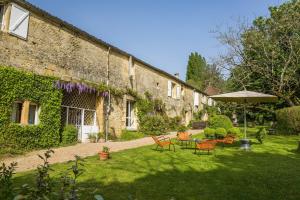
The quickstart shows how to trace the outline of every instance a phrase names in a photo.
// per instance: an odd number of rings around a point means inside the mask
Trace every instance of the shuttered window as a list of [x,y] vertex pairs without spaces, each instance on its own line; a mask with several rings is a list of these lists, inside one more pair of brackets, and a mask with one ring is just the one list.
[[28,32],[29,16],[29,11],[26,10],[19,6],[15,4],[12,4],[11,10],[11,14],[9,24],[9,33],[24,39],[27,39]]
[[168,97],[171,97],[172,95],[172,83],[169,79],[168,84]]
[[199,93],[198,92],[194,92],[194,106],[199,106]]
[[181,95],[181,86],[177,86],[176,92],[177,98],[178,99],[180,99]]

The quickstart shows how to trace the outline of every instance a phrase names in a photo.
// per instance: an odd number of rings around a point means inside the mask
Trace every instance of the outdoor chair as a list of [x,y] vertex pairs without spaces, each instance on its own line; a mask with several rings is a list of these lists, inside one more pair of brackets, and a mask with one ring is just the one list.
[[210,151],[214,151],[215,152],[216,145],[217,141],[215,140],[206,140],[199,143],[196,143],[195,150],[195,155],[197,152],[197,150],[202,151],[207,151],[209,155]]
[[172,143],[170,138],[169,137],[161,136],[152,136],[153,139],[157,145],[156,149],[157,151],[158,147],[162,148],[164,151],[164,147],[167,146],[169,147],[169,150],[171,150],[171,145],[173,145],[174,153],[175,151],[175,147],[174,143]]

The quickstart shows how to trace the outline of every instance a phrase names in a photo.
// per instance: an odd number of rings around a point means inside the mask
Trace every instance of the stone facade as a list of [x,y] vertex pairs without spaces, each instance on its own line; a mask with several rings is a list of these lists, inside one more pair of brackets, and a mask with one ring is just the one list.
[[[184,122],[187,123],[192,119],[192,114],[195,108],[194,103],[195,92],[199,92],[199,102],[207,103],[200,97],[205,95],[177,78],[150,65],[121,50],[95,38],[80,30],[23,1],[16,0],[3,2],[5,6],[2,30],[0,33],[0,65],[5,66],[10,66],[30,71],[41,75],[54,76],[63,80],[74,81],[83,80],[95,83],[107,83],[112,86],[118,88],[129,88],[143,95],[147,90],[156,98],[162,99],[167,108],[167,112],[170,117],[183,116]],[[27,39],[25,40],[10,34],[8,30],[11,2],[13,2],[27,9],[30,13]],[[126,103],[127,99],[131,100],[131,96],[125,96],[120,100],[113,98],[111,102],[112,108],[109,118],[109,123],[110,131],[119,136],[121,130],[126,128]],[[100,131],[103,131],[104,123],[104,104],[102,98],[98,98],[96,105],[97,114],[98,118],[97,121],[100,127]],[[180,98],[168,96],[169,82],[174,83],[175,89],[180,86]]]

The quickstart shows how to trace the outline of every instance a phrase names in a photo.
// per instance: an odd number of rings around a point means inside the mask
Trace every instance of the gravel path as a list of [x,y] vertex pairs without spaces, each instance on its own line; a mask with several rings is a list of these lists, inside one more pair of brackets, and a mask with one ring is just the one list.
[[[83,158],[86,157],[95,155],[101,150],[103,146],[109,147],[111,152],[115,152],[127,149],[130,149],[153,144],[155,143],[151,137],[146,137],[140,139],[128,141],[120,142],[93,143],[80,143],[72,146],[53,148],[54,152],[55,152],[49,160],[51,164],[56,163],[60,163],[69,161],[74,160],[74,156],[77,155]],[[0,161],[8,164],[14,161],[18,163],[16,171],[19,172],[23,171],[27,171],[35,168],[42,163],[41,159],[36,155],[41,154],[42,156],[45,151],[46,150],[41,150],[37,151],[34,151],[21,156],[3,159],[5,160]],[[189,132],[192,134],[196,134],[200,132],[200,130],[190,130]],[[174,132],[166,136],[173,138],[176,137],[176,133]]]

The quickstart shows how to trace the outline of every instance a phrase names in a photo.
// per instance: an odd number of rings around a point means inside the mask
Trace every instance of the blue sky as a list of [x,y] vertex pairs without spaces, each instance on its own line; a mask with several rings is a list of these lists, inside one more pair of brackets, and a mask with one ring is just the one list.
[[257,16],[268,16],[268,7],[272,5],[280,5],[285,0],[125,0],[63,0],[28,0],[33,4],[70,23],[109,43],[122,49],[151,64],[172,74],[179,72],[181,79],[185,79],[186,68],[188,57],[191,52],[196,51],[202,55],[209,61],[224,50],[215,37],[216,35],[212,32],[218,27],[225,28],[229,26],[234,26],[239,18],[243,18],[250,22]]

